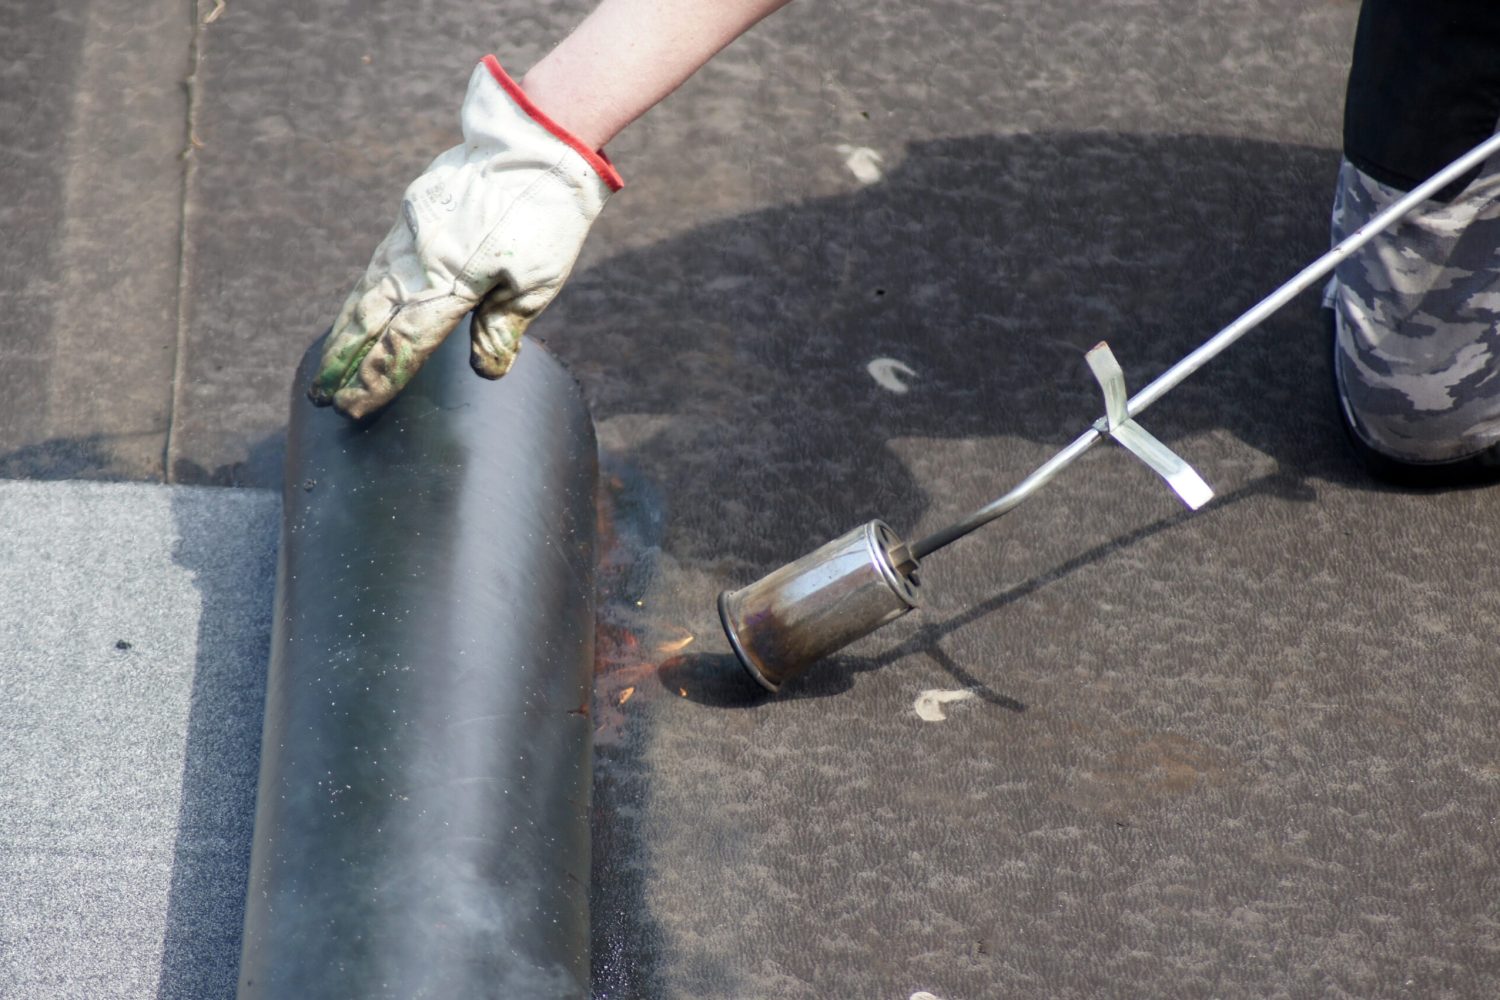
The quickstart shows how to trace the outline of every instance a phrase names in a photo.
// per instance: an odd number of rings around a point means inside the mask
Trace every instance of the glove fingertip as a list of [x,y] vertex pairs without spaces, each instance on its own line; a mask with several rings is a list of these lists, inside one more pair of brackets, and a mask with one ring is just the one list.
[[487,300],[475,313],[470,331],[471,337],[470,366],[479,376],[492,380],[501,378],[510,370],[520,349],[528,319],[509,314],[507,305],[494,300]]
[[514,362],[518,350],[514,350],[504,353],[496,353],[483,350],[477,345],[471,345],[470,358],[470,366],[475,373],[488,380],[496,380],[507,374]]
[[362,387],[345,389],[334,394],[331,401],[336,411],[354,421],[362,421],[385,407],[392,400],[388,398],[380,398]]

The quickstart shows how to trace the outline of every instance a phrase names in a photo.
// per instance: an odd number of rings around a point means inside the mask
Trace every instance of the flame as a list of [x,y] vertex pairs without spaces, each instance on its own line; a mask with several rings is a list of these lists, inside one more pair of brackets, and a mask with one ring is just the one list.
[[617,700],[617,705],[622,705],[632,697],[636,689],[633,685],[623,689],[620,693]]
[[685,698],[689,695],[686,689],[679,687],[679,695]]
[[670,654],[678,652],[693,642],[696,638],[691,634],[687,634],[680,638],[661,643],[657,648],[658,652]]

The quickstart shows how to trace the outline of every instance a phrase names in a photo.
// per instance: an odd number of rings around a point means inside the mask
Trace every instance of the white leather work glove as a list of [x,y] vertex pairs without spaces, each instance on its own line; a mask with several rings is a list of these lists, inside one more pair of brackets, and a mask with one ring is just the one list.
[[624,184],[605,156],[586,147],[537,109],[491,55],[474,69],[461,113],[464,143],[441,154],[405,191],[400,219],[377,249],[364,276],[349,295],[330,332],[309,395],[317,405],[330,405],[356,419],[389,404],[466,314],[472,310],[471,365],[482,377],[500,378],[511,366],[526,327],[553,299],[569,275],[589,228],[610,194]]

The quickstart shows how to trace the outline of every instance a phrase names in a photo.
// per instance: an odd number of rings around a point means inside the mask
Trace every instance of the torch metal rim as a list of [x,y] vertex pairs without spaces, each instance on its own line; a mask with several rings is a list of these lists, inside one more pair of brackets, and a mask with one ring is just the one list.
[[879,569],[883,578],[892,591],[912,610],[921,607],[920,582],[913,576],[909,576],[898,571],[893,564],[892,549],[904,544],[899,536],[883,521],[876,519],[867,524],[866,540],[871,560]]
[[721,591],[717,601],[718,612],[723,629],[739,662],[750,676],[761,686],[774,695],[778,693],[781,685],[770,680],[741,644],[735,628],[730,618],[726,604],[730,591]]

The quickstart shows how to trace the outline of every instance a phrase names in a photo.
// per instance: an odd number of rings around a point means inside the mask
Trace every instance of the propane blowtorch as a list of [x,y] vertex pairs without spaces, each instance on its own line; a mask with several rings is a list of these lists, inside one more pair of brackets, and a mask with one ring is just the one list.
[[1100,342],[1085,357],[1104,397],[1105,415],[1004,494],[955,523],[909,544],[880,519],[869,522],[742,588],[721,593],[717,602],[721,622],[737,659],[760,685],[773,692],[813,663],[915,609],[921,604],[921,585],[917,573],[921,560],[1013,510],[1099,441],[1110,437],[1156,472],[1189,508],[1196,510],[1213,497],[1213,491],[1189,465],[1135,421],[1135,417],[1302,292],[1330,274],[1338,264],[1500,148],[1500,133],[1485,140],[1386,208],[1130,397],[1122,371],[1108,345]]

